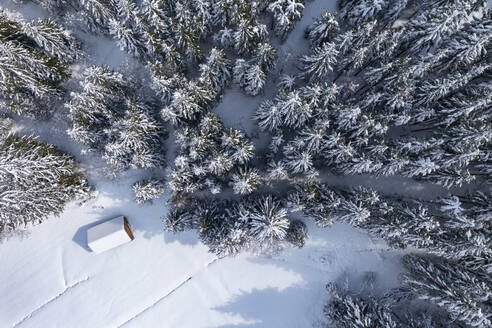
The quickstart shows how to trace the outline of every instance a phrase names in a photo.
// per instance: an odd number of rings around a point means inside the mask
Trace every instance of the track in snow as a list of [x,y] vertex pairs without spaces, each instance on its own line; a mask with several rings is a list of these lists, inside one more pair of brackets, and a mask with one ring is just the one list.
[[19,321],[13,325],[13,328],[17,327],[18,326],[24,322],[32,317],[33,315],[42,310],[51,303],[55,301],[66,294],[66,293],[71,291],[72,289],[89,280],[90,279],[89,277],[85,277],[84,279],[78,281],[73,284],[66,286],[65,284],[65,287],[63,291],[52,298],[34,310],[24,317]]
[[126,325],[138,317],[164,300],[171,295],[188,282],[193,278],[193,276],[206,270],[209,266],[213,264],[221,258],[217,258],[211,261],[212,262],[207,263],[203,269],[188,277],[179,284],[173,289],[165,295],[157,300],[153,303],[141,311],[118,326],[118,328],[120,328]]

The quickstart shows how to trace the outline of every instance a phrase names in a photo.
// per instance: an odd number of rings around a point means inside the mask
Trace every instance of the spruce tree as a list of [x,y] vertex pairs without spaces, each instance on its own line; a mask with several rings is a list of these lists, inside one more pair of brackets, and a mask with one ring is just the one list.
[[41,142],[32,136],[19,136],[14,133],[0,137],[0,235],[19,228],[41,223],[50,216],[61,214],[65,207],[66,203],[78,198],[88,197],[90,189],[86,179],[77,166],[76,162],[69,156],[59,153],[53,146]]
[[54,102],[62,96],[64,92],[60,85],[69,75],[68,65],[76,58],[76,50],[77,46],[74,38],[53,21],[49,20],[30,22],[15,18],[2,10],[0,14],[0,65],[0,100],[4,107],[18,114],[32,117],[48,115]]
[[489,327],[491,324],[491,313],[492,309],[490,304],[491,286],[490,277],[476,274],[463,268],[457,263],[431,259],[423,256],[408,255],[403,258],[403,263],[409,272],[402,277],[402,286],[395,295],[409,297],[413,297],[427,301],[445,309],[453,321],[459,321],[471,327]]

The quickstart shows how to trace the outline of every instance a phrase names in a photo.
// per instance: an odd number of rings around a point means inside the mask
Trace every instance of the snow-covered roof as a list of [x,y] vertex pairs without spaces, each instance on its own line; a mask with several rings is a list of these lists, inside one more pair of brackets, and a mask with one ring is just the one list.
[[132,240],[131,232],[127,232],[125,229],[125,222],[126,220],[124,216],[120,216],[113,219],[106,221],[95,226],[87,230],[87,237],[88,245],[95,253],[99,253],[113,248],[119,246]]

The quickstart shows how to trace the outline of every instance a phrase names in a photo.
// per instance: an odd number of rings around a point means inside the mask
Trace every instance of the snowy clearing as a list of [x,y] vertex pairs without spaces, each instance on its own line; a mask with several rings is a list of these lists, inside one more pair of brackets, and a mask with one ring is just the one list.
[[[336,280],[345,270],[356,276],[370,270],[382,272],[382,279],[389,287],[395,285],[399,267],[398,258],[384,251],[385,245],[376,245],[364,235],[347,226],[336,225],[330,229],[319,229],[309,224],[311,237],[304,249],[291,249],[274,258],[260,258],[247,255],[231,258],[219,259],[207,252],[207,248],[198,241],[194,232],[171,235],[163,232],[160,217],[167,211],[163,205],[140,206],[134,203],[130,189],[131,178],[117,182],[106,181],[98,184],[99,196],[81,206],[71,205],[60,218],[54,218],[30,230],[25,239],[14,238],[0,245],[0,278],[3,283],[0,287],[0,319],[6,327],[227,327],[237,326],[258,327],[305,327],[322,320],[321,311],[327,296],[323,286],[329,281]],[[119,214],[126,214],[132,225],[135,241],[98,255],[88,250],[86,243],[86,230],[101,220],[113,217]]]

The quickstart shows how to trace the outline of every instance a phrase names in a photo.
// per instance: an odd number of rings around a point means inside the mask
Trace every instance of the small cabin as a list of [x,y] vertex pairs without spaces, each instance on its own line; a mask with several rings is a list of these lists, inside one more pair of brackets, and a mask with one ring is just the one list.
[[87,240],[89,248],[98,254],[105,251],[116,247],[131,241],[134,239],[130,226],[126,217],[122,216],[117,217],[101,223],[88,229],[87,232]]

